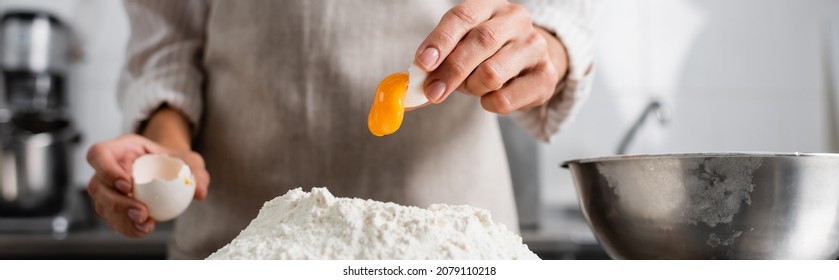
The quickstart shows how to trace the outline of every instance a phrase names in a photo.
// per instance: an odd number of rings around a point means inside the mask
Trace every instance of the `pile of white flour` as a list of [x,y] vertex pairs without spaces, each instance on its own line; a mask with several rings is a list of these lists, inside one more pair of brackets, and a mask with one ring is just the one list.
[[426,209],[368,200],[335,197],[324,188],[313,188],[310,194],[298,188],[265,203],[258,215],[232,242],[212,254],[208,259],[539,259],[522,242],[521,238],[502,225],[492,221],[488,211],[467,206],[433,205]]

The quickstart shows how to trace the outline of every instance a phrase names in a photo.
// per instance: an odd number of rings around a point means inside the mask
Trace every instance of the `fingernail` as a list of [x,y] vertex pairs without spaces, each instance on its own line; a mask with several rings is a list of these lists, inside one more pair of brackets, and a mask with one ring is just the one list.
[[127,214],[131,220],[135,221],[136,222],[141,222],[140,219],[140,214],[141,216],[140,210],[135,208],[132,208],[128,210]]
[[128,182],[124,180],[117,180],[115,183],[115,187],[120,191],[124,193],[129,193],[131,188]]
[[144,226],[143,225],[143,224],[138,223],[134,223],[134,225],[135,229],[136,229],[142,232],[146,232],[146,230]]
[[428,85],[425,91],[426,97],[431,101],[437,103],[444,93],[446,89],[446,87],[445,83],[440,80],[436,80],[434,81]]
[[419,56],[419,61],[426,69],[427,70],[431,70],[431,68],[437,61],[439,57],[439,51],[435,48],[429,47],[422,51]]

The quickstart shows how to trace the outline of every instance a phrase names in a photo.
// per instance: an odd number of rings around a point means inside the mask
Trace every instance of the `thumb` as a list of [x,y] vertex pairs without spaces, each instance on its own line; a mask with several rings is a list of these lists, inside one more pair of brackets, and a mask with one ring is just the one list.
[[120,165],[118,160],[109,148],[107,143],[100,143],[92,146],[88,151],[87,160],[94,169],[96,173],[102,180],[108,184],[114,183],[118,180],[122,180],[126,183],[130,182],[130,177],[127,171]]

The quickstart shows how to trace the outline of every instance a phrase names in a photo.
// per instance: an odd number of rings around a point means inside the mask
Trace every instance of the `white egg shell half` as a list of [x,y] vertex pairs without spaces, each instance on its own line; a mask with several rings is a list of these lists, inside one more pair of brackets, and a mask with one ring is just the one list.
[[428,73],[419,68],[416,64],[412,64],[408,70],[409,78],[409,82],[407,91],[405,97],[405,104],[404,104],[406,108],[413,108],[422,106],[430,102],[425,95],[424,91],[423,86],[428,75]]
[[145,204],[149,211],[149,215],[156,221],[168,221],[180,215],[188,207],[192,200],[195,192],[195,180],[188,166],[180,159],[164,155],[152,154],[139,157],[134,163],[132,173],[134,181],[133,196]]

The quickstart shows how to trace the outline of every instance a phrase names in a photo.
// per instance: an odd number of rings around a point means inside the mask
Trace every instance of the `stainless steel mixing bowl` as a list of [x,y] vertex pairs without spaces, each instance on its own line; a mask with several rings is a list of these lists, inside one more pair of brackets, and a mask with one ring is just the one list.
[[835,259],[839,253],[839,154],[696,153],[692,154],[639,155],[572,160],[562,164],[572,172],[582,212],[601,244],[612,257],[620,259]]

